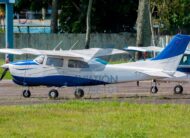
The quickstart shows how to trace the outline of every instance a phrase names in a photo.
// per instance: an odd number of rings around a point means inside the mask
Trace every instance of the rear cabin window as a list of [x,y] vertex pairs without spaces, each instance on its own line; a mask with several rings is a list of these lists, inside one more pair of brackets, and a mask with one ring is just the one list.
[[88,63],[84,62],[85,61],[75,60],[69,60],[68,63],[68,67],[73,68],[88,68],[89,67]]
[[63,65],[64,59],[62,58],[51,57],[47,57],[46,65],[51,66],[59,67],[63,67]]

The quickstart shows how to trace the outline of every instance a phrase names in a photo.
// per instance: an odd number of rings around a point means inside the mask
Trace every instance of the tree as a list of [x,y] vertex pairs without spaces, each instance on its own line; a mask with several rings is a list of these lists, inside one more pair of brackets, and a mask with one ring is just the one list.
[[155,22],[156,22],[160,25],[162,34],[168,34],[185,33],[189,33],[190,31],[190,16],[189,7],[190,5],[189,0],[175,0],[171,1],[165,0],[151,0],[151,8],[155,8],[156,10],[154,14],[153,15]]
[[90,45],[89,47],[90,43],[90,38],[91,24],[91,12],[93,0],[89,0],[88,11],[87,9],[86,23],[86,34],[85,45],[85,49],[89,49]]
[[147,46],[151,44],[151,27],[150,23],[149,8],[149,0],[139,0],[138,14],[137,21],[137,41],[136,45],[139,46]]
[[47,9],[48,5],[50,4],[52,0],[16,0],[14,6],[14,11],[18,12],[18,13],[23,10],[39,11],[43,8]]
[[[137,34],[136,45],[140,47],[141,46],[149,46],[151,43],[151,27],[150,23],[149,6],[149,0],[139,0],[138,14],[137,21]],[[142,57],[141,53],[138,53],[136,57],[138,59],[142,58]]]
[[4,32],[5,28],[4,24],[6,23],[4,23],[5,15],[5,11],[4,6],[0,5],[0,33],[3,32]]
[[[128,1],[124,0],[97,0],[93,1],[93,6],[91,10],[91,32],[108,33],[114,33],[130,31],[131,32],[136,32],[133,28],[135,24],[137,16],[137,14],[138,0],[132,0]],[[88,6],[88,4],[89,0],[79,0],[81,1],[75,0],[64,0],[63,2],[62,0],[62,5],[61,9],[62,11],[60,17],[60,24],[63,31],[63,32],[76,33],[85,33],[86,31],[86,13]]]
[[53,33],[57,33],[58,31],[58,21],[57,23],[58,17],[58,0],[52,0],[52,8],[51,23],[51,32]]
[[69,1],[71,0],[64,0],[63,2],[62,0],[62,4],[61,11],[62,11],[60,15],[59,21],[62,32],[75,33],[83,33],[87,30],[85,29],[86,27],[85,21],[86,17],[86,12],[88,5],[88,0],[80,0],[82,1],[75,0]]

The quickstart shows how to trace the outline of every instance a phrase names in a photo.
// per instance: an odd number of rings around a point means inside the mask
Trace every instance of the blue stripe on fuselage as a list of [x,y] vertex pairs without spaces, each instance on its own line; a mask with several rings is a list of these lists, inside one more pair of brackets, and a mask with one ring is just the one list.
[[13,80],[16,84],[20,85],[29,86],[38,86],[42,85],[47,86],[53,86],[57,87],[66,86],[81,86],[96,85],[107,84],[109,83],[97,80],[90,79],[77,77],[71,76],[52,76],[36,77],[23,77],[13,76]]
[[10,64],[14,65],[18,65],[22,66],[27,65],[38,65],[35,61],[31,60],[27,60],[23,61],[11,62]]

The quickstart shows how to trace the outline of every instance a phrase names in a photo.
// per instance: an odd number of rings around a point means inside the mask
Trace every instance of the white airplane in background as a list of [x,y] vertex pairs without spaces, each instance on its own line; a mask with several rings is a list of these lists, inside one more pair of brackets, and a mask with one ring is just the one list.
[[[102,85],[134,81],[149,80],[155,80],[163,78],[170,78],[175,76],[177,67],[184,53],[186,48],[190,41],[190,36],[178,34],[171,41],[168,45],[159,55],[152,59],[147,61],[142,61],[130,63],[116,64],[108,64],[103,60],[97,57],[118,53],[124,53],[125,51],[113,49],[101,49],[97,48],[95,49],[91,49],[63,51],[40,50],[32,49],[0,49],[0,53],[16,54],[20,55],[25,54],[40,55],[33,60],[22,61],[14,62],[7,64],[1,65],[5,70],[1,78],[2,80],[7,70],[9,70],[13,78],[13,80],[16,84],[21,85],[27,87],[27,89],[23,91],[23,97],[30,97],[31,93],[29,88],[32,86],[40,86],[42,85],[50,87],[61,87],[97,85]],[[55,89],[50,90],[49,95],[50,98],[58,98],[58,90],[54,88]],[[77,88],[74,93],[77,98],[83,97],[84,93],[83,89]],[[156,81],[151,87],[151,92],[155,94],[158,90]]]
[[[183,92],[183,86],[181,84],[188,82],[189,82],[190,76],[190,49],[188,48],[187,48],[177,68],[177,71],[179,71],[185,74],[183,75],[184,74],[180,74],[178,73],[180,72],[176,72],[179,74],[175,74],[176,77],[174,78],[170,78],[159,80],[156,81],[159,82],[178,82],[178,83],[174,88],[174,93],[177,94],[182,94]],[[140,52],[145,53],[149,52],[154,54],[151,56],[155,57],[155,55],[161,52],[164,48],[159,47],[155,46],[140,47],[130,46],[123,49],[127,51]],[[144,56],[144,60],[149,60],[149,58],[145,57]],[[139,81],[137,84],[139,85]],[[146,53],[145,55],[147,55]]]

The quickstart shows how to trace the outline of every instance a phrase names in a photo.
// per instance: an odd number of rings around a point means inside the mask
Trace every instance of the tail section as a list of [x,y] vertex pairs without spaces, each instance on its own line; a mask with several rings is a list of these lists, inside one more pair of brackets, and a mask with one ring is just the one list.
[[190,36],[186,35],[184,35],[178,34],[177,36],[176,34],[164,50],[156,57],[151,60],[161,60],[174,57],[181,55],[183,55],[183,54],[185,51],[190,41]]
[[154,68],[160,69],[164,71],[165,72],[167,72],[172,75],[176,70],[185,51],[188,45],[189,43],[190,45],[190,36],[186,35],[185,35],[177,34],[179,35],[175,35],[173,38],[163,51],[157,56],[149,61],[151,62],[151,66]]
[[[144,61],[135,62],[131,64],[130,65],[130,66],[137,67],[140,69],[147,70],[155,70],[163,72],[169,74],[167,75],[172,75],[175,73],[181,59],[187,47],[190,42],[190,36],[186,35],[184,35],[178,34],[177,36],[176,34],[167,46],[159,55],[154,58],[150,60]],[[156,73],[155,74],[156,76]]]

